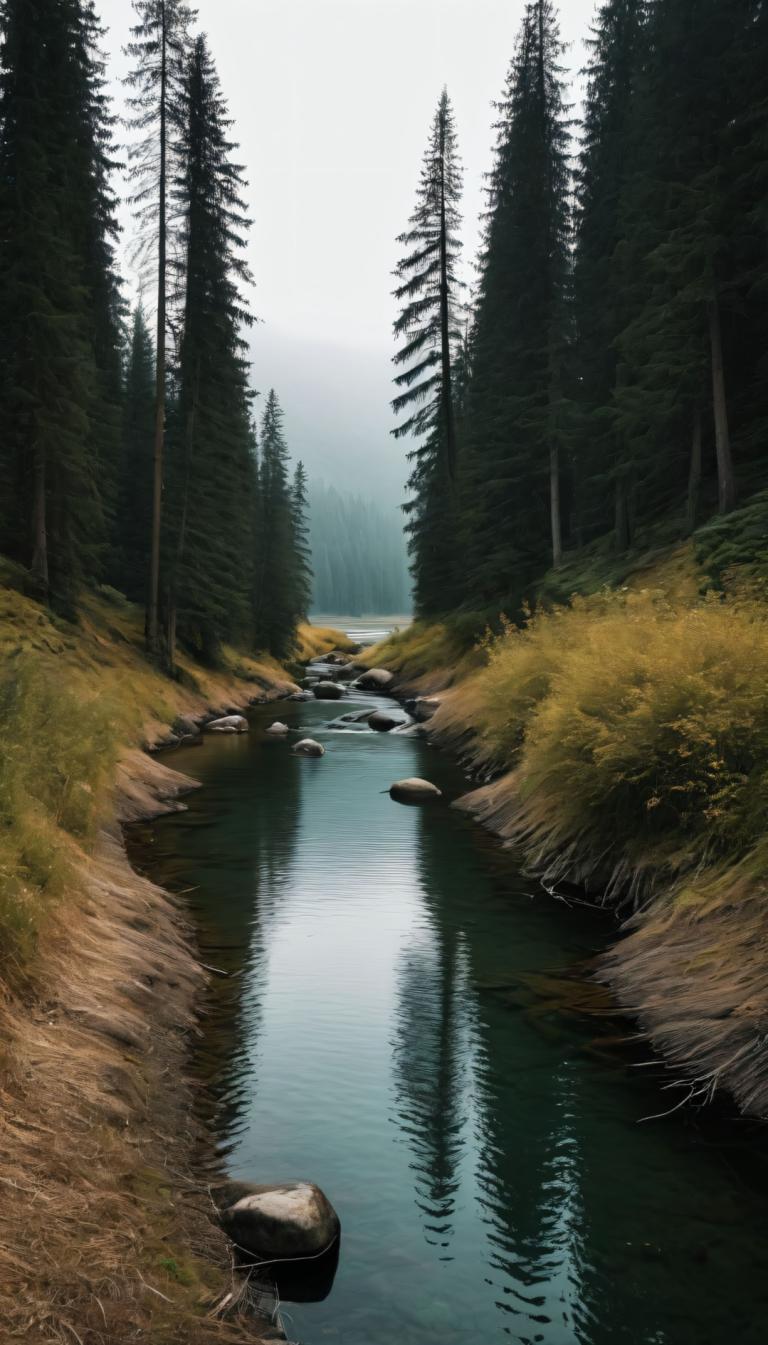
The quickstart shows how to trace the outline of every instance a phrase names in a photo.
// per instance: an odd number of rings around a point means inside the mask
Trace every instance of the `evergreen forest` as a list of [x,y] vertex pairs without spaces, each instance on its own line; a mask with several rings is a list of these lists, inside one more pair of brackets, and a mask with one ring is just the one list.
[[398,512],[321,482],[313,482],[309,492],[310,542],[314,583],[311,611],[320,614],[342,614],[350,616],[404,614],[411,612],[412,602],[403,532]]
[[[119,126],[108,93],[102,29],[93,0],[1,0],[0,13],[0,462],[4,485],[0,508],[0,550],[12,565],[15,581],[61,616],[74,618],[83,586],[110,586],[145,608],[147,651],[171,672],[179,642],[203,661],[215,663],[225,642],[238,641],[284,657],[293,647],[296,625],[307,613],[311,594],[304,471],[291,465],[277,392],[255,399],[248,359],[252,280],[244,257],[250,222],[244,202],[246,186],[226,100],[207,40],[196,28],[196,14],[181,0],[136,0],[129,59],[127,131]],[[127,169],[135,220],[134,259],[143,300],[129,312],[118,264],[118,170]]]
[[768,486],[765,449],[768,414],[768,11],[765,0],[605,0],[597,6],[588,46],[583,105],[577,108],[566,79],[557,7],[551,0],[527,2],[505,85],[495,105],[495,143],[476,273],[470,285],[461,263],[462,174],[457,126],[448,93],[442,92],[429,135],[413,214],[402,237],[397,283],[395,436],[408,436],[412,469],[406,512],[417,612],[426,617],[457,610],[518,615],[546,574],[596,552],[623,556],[663,520],[668,538],[685,536]]

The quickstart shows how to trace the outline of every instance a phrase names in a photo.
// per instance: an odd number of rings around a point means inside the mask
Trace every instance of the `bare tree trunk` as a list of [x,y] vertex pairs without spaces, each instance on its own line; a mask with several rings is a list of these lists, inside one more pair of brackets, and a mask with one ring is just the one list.
[[724,514],[733,509],[736,502],[736,488],[731,448],[723,359],[720,311],[717,294],[714,288],[708,306],[711,357],[714,419],[718,480],[719,513]]
[[155,411],[155,425],[153,459],[153,491],[150,570],[146,628],[146,642],[149,653],[156,658],[159,654],[159,602],[163,467],[165,423],[167,218],[167,36],[165,26],[165,3],[162,7],[160,112],[160,161],[158,251],[157,320]]
[[455,486],[456,468],[456,439],[453,401],[450,338],[450,321],[448,275],[448,242],[447,235],[445,165],[445,123],[443,119],[441,127],[440,189],[441,193],[440,254],[440,311],[441,333],[441,389],[446,442],[446,463],[449,486],[452,492]]
[[694,413],[691,446],[686,513],[686,531],[688,535],[695,530],[702,471],[702,419],[701,410],[698,406]]
[[47,534],[46,463],[45,453],[41,445],[36,443],[34,454],[33,500],[32,521],[33,541],[31,572],[43,596],[47,598],[49,586],[49,576]]
[[620,475],[616,480],[615,487],[615,538],[617,550],[621,552],[628,550],[631,543],[631,532],[629,510],[629,502],[626,478]]
[[562,536],[559,449],[557,443],[553,440],[550,445],[550,507],[553,567],[558,569],[562,561]]

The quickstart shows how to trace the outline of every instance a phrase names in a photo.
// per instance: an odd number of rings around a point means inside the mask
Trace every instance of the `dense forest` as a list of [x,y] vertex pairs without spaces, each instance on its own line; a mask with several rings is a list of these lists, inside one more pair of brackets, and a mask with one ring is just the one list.
[[608,0],[598,6],[591,34],[582,117],[575,125],[563,70],[556,6],[549,0],[527,2],[508,78],[496,107],[496,140],[476,283],[469,298],[460,278],[462,171],[453,112],[446,92],[440,99],[425,154],[414,213],[403,236],[398,282],[396,434],[413,437],[408,524],[417,608],[424,616],[456,609],[517,612],[547,570],[600,541],[623,554],[650,522],[666,518],[681,536],[768,483],[764,442],[768,421],[768,4],[763,0]]
[[338,490],[321,482],[313,482],[309,494],[310,542],[314,581],[312,612],[355,616],[368,615],[405,614],[410,612],[412,603],[403,531],[397,509],[386,510],[376,503]]
[[[297,620],[307,613],[311,590],[304,468],[291,469],[278,396],[271,390],[257,412],[246,358],[251,278],[244,257],[249,225],[243,200],[245,185],[225,99],[205,36],[194,31],[196,16],[181,0],[135,0],[136,21],[129,50],[129,144],[119,149],[100,46],[103,36],[93,0],[0,0],[0,465],[4,486],[0,509],[0,550],[17,567],[16,580],[60,614],[73,618],[82,585],[107,584],[145,606],[148,651],[171,671],[178,641],[207,661],[215,661],[223,642],[239,639],[283,656],[291,649]],[[146,302],[129,314],[117,265],[119,159],[127,160],[136,224],[136,259]]]

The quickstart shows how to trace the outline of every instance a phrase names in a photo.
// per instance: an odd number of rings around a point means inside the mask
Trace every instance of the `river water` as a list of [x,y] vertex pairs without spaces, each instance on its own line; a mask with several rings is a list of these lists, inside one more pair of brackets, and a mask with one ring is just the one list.
[[[493,839],[444,804],[418,810],[393,803],[385,790],[398,777],[425,775],[454,800],[468,787],[457,766],[423,741],[334,724],[343,712],[381,702],[353,691],[346,702],[264,706],[253,712],[249,736],[208,738],[202,748],[180,750],[167,760],[204,782],[186,812],[162,820],[143,836],[144,862],[156,879],[185,892],[199,926],[204,959],[232,975],[214,982],[198,1062],[224,1163],[233,1176],[258,1182],[306,1177],[322,1186],[340,1213],[343,1233],[336,1281],[321,1301],[283,1304],[289,1336],[305,1345],[533,1345],[764,1345],[768,1335],[767,1179],[762,1133],[729,1116],[645,1118],[674,1106],[680,1094],[662,1090],[667,1078],[592,984],[590,961],[613,933],[607,916],[552,900]],[[323,760],[300,759],[263,731],[277,716],[325,744]]]

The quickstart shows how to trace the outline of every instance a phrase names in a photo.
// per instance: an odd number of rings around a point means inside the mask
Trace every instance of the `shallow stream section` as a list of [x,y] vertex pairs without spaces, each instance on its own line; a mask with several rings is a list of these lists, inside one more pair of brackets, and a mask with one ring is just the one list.
[[[552,898],[490,837],[446,804],[468,789],[458,766],[424,741],[337,722],[344,713],[386,703],[351,690],[341,702],[286,703],[253,711],[250,735],[216,738],[167,759],[204,783],[183,812],[142,831],[134,848],[155,879],[185,894],[198,924],[204,960],[230,974],[214,980],[197,1066],[204,1096],[215,1099],[214,1125],[224,1164],[232,1176],[261,1182],[306,1176],[323,1187],[341,1215],[343,1234],[336,1280],[321,1301],[283,1304],[289,1335],[304,1345],[533,1345],[764,1345],[768,1335],[768,1186],[764,1133],[728,1114],[648,1116],[673,1109],[681,1097],[595,984],[592,959],[615,933],[609,917]],[[416,774],[441,786],[447,802],[421,809],[396,805],[386,793],[391,781]],[[319,738],[327,752],[319,761],[296,758],[289,749],[298,734]],[[279,717],[292,727],[289,741],[267,737],[265,727]]]

